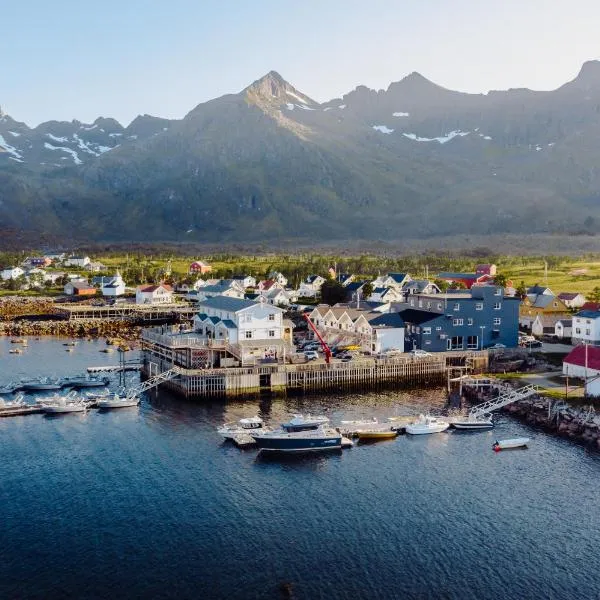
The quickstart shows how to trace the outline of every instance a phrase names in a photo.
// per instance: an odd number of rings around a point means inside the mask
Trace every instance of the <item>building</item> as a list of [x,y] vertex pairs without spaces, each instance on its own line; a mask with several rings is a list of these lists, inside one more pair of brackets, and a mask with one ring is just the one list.
[[91,261],[87,266],[87,270],[91,272],[101,272],[106,270],[107,268],[103,263],[99,262],[95,262]]
[[586,302],[585,296],[580,293],[571,293],[563,292],[557,295],[558,299],[562,301],[568,308],[573,309],[577,309],[583,307]]
[[50,252],[44,254],[44,258],[48,259],[52,262],[56,261],[61,262],[65,259],[66,254],[63,252]]
[[91,296],[96,294],[97,290],[85,280],[73,280],[65,284],[64,289],[64,294],[72,296]]
[[581,310],[598,311],[600,311],[600,302],[594,302],[588,301],[584,303],[584,304],[581,308]]
[[66,274],[65,272],[59,271],[54,271],[50,272],[45,272],[43,277],[45,282],[48,282],[55,285],[58,280],[63,278]]
[[552,315],[559,316],[563,318],[569,318],[570,314],[566,305],[554,295],[545,293],[541,293],[537,295],[529,294],[521,301],[519,312],[519,322],[521,326],[530,328],[538,315],[543,316]]
[[208,273],[212,271],[212,266],[204,261],[194,261],[189,265],[188,272],[191,274],[204,274]]
[[395,287],[390,287],[386,288],[382,287],[383,288],[374,288],[371,294],[367,299],[369,301],[385,303],[399,302],[403,301],[404,297],[403,293]]
[[438,274],[437,278],[450,284],[462,284],[466,289],[470,289],[475,285],[480,285],[493,282],[493,277],[488,274],[460,273],[456,272],[442,272]]
[[404,295],[406,296],[414,294],[424,294],[428,295],[441,293],[440,288],[434,283],[430,281],[425,279],[426,280],[412,280],[408,282],[403,286],[402,290]]
[[22,268],[18,266],[10,267],[3,269],[0,273],[0,277],[5,281],[12,280],[22,276],[26,273]]
[[242,289],[252,288],[256,288],[256,278],[250,275],[238,275],[231,278],[240,285]]
[[271,271],[269,274],[269,278],[279,284],[282,288],[288,285],[288,280],[281,272],[275,271]]
[[92,262],[88,256],[70,256],[64,260],[64,265],[68,267],[86,268]]
[[600,373],[600,348],[585,344],[581,344],[574,348],[563,360],[563,374],[573,377],[578,377],[586,379],[592,377],[597,377]]
[[378,276],[372,283],[374,288],[394,288],[400,291],[407,283],[411,281],[411,276],[407,273],[388,273],[382,276]]
[[541,295],[546,295],[553,296],[555,295],[550,288],[537,284],[526,289],[526,294],[529,296],[533,296],[533,297]]
[[333,274],[336,281],[345,287],[351,283],[354,279],[354,275],[353,274],[345,273],[341,273],[337,274]]
[[478,264],[475,268],[475,275],[488,275],[494,277],[497,273],[497,266],[494,264]]
[[562,319],[557,321],[555,325],[555,330],[554,334],[557,338],[561,340],[570,341],[572,336],[572,319]]
[[490,285],[473,286],[469,291],[443,294],[422,295],[416,294],[409,297],[400,313],[406,327],[405,336],[408,349],[416,348],[434,352],[450,350],[473,350],[484,349],[500,343],[508,347],[516,347],[518,342],[518,321],[519,299],[504,295],[502,287]]
[[325,278],[319,275],[309,275],[300,285],[298,289],[298,296],[308,298],[316,298],[320,293],[322,285],[325,283]]
[[156,285],[146,285],[138,286],[136,290],[136,304],[167,304],[173,302],[173,291],[170,285],[163,284]]
[[589,344],[596,346],[600,345],[600,311],[594,311],[582,310],[572,317],[572,344],[582,343]]
[[107,281],[103,282],[101,286],[101,292],[103,296],[111,297],[122,296],[125,292],[125,284],[118,270],[115,275]]
[[211,297],[222,296],[241,299],[244,299],[244,288],[230,280],[221,280],[220,282],[214,285],[206,285],[196,290],[190,290],[187,295],[187,299],[195,301],[202,301]]
[[286,337],[286,326],[289,331],[289,324],[284,323],[283,312],[281,308],[266,303],[220,296],[215,296],[199,303],[198,312],[193,321],[194,331],[201,339],[221,341],[233,346],[230,350],[234,356],[238,356],[242,364],[248,364],[261,360],[283,359],[286,352],[290,353],[292,341],[290,331]]
[[[563,321],[566,323],[567,319],[559,315],[551,314],[548,315],[538,314],[534,320],[531,327],[531,334],[538,337],[547,336],[555,336],[556,332],[557,324]],[[559,328],[564,329],[564,325]],[[569,332],[570,330],[570,324],[569,326]]]
[[46,256],[40,257],[31,257],[27,258],[24,262],[25,265],[33,267],[40,267],[42,268],[50,266],[52,264],[52,260]]

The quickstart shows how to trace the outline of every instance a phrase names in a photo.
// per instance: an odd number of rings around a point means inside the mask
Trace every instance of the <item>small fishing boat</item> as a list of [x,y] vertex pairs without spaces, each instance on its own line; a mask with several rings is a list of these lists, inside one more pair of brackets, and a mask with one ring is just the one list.
[[83,376],[81,377],[66,378],[62,380],[62,387],[67,387],[77,389],[84,388],[88,388],[105,387],[110,383],[110,379],[107,377],[89,377]]
[[281,425],[283,429],[289,432],[310,430],[329,423],[329,418],[323,415],[317,416],[309,414],[305,415],[299,414],[293,414],[291,420]]
[[436,417],[429,415],[420,415],[418,420],[414,421],[406,426],[406,433],[414,435],[435,433],[442,432],[449,428],[450,424],[445,421],[441,420]]
[[39,391],[55,391],[60,390],[62,386],[61,382],[47,378],[43,378],[35,381],[25,382],[21,385],[21,389],[24,391],[34,392]]
[[100,352],[105,353],[110,353],[114,352],[114,348],[104,348],[100,350]]
[[23,350],[19,348],[9,349],[9,354],[22,354],[23,352]]
[[120,396],[117,394],[113,394],[115,395],[110,396],[105,399],[101,399],[97,400],[96,405],[99,409],[110,409],[130,407],[137,406],[140,401],[139,397],[132,397]]
[[491,420],[468,418],[463,419],[456,419],[451,422],[451,426],[456,429],[462,431],[467,431],[488,430],[494,428],[494,424]]
[[0,398],[0,415],[4,412],[10,412],[16,409],[22,408],[28,405],[24,400],[24,394],[18,394],[13,401],[6,401],[2,398]]
[[217,429],[217,433],[227,440],[231,440],[236,436],[244,434],[248,434],[252,431],[268,431],[268,429],[264,427],[264,422],[260,417],[255,416],[248,418],[243,418],[236,422],[226,423]]
[[299,431],[288,431],[282,428],[278,430],[251,434],[260,450],[267,452],[298,453],[338,450],[342,449],[342,434],[335,429],[318,425],[314,429]]
[[41,402],[40,404],[44,412],[48,414],[61,414],[81,412],[85,412],[87,409],[87,404],[81,400],[73,399],[67,396],[57,396],[45,402]]
[[64,346],[74,346],[78,343],[75,341],[71,341],[63,343]]
[[530,441],[530,438],[514,438],[512,439],[500,440],[496,440],[492,447],[495,452],[498,452],[502,450],[521,448],[527,447]]
[[398,431],[390,429],[382,429],[373,428],[369,429],[357,430],[356,434],[359,440],[381,440],[392,439],[398,436]]
[[18,344],[27,345],[27,339],[23,338],[15,338],[11,339],[11,341],[12,344]]
[[371,419],[359,420],[342,420],[341,425],[345,427],[364,427],[371,426],[378,423],[378,420],[375,416]]

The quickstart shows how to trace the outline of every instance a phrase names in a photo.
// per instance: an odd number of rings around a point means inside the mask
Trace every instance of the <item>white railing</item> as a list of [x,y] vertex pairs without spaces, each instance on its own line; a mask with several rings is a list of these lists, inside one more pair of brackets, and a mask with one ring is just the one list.
[[498,397],[480,404],[472,408],[469,412],[469,416],[474,419],[479,418],[495,410],[538,393],[538,387],[533,385],[529,385],[518,389],[505,392]]

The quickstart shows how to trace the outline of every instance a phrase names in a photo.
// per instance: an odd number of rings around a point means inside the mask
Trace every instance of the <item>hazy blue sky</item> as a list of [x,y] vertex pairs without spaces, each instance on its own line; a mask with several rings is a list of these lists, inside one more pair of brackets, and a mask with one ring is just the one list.
[[599,34],[600,0],[395,0],[167,0],[53,0],[4,0],[0,5],[0,105],[10,115],[31,125],[50,119],[91,121],[98,116],[113,116],[126,124],[140,112],[179,119],[200,102],[223,94],[238,91],[273,68],[308,96],[322,102],[362,84],[379,89],[415,70],[445,87],[473,92],[512,87],[552,89],[575,77],[583,61],[600,58]]

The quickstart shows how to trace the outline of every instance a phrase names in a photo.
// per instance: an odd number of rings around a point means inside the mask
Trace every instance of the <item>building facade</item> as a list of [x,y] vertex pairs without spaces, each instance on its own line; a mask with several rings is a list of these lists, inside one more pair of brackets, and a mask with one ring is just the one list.
[[600,345],[600,311],[587,311],[581,311],[572,317],[572,340],[573,344],[583,343],[598,346]]

